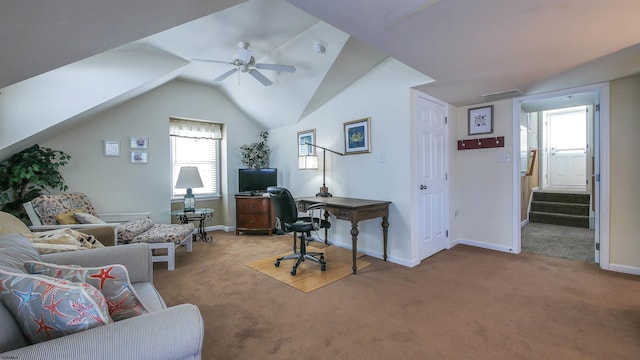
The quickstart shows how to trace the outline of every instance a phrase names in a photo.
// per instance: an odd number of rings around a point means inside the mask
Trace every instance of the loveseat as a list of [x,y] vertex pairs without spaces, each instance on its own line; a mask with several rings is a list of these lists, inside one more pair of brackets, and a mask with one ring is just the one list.
[[[203,320],[197,306],[189,304],[168,307],[153,285],[153,266],[149,244],[143,243],[40,255],[22,233],[0,234],[0,315],[0,359],[200,359],[204,333]],[[126,276],[126,281],[122,291],[128,291],[128,299],[134,298],[136,302],[130,309],[135,309],[141,314],[113,321],[116,317],[117,304],[107,301],[100,303],[101,295],[97,285],[93,288],[85,283],[77,283],[61,280],[54,280],[41,274],[55,275],[47,272],[28,272],[34,265],[43,263],[48,266],[52,264],[80,266],[84,269],[101,269],[119,266]],[[69,286],[69,294],[84,291],[95,295],[95,307],[103,309],[102,323],[90,326],[77,332],[66,330],[64,335],[40,342],[33,343],[33,333],[43,336],[56,332],[46,324],[38,323],[40,327],[30,332],[24,329],[25,324],[55,316],[44,310],[55,304],[55,309],[86,304],[78,300],[70,300],[56,292],[54,297],[45,290],[38,293],[37,286],[46,281],[59,285],[59,290]],[[28,291],[20,292],[18,288],[11,290],[11,286],[30,279],[34,281]],[[18,305],[11,302],[18,294],[22,300]],[[29,301],[24,301],[25,292],[29,294]],[[11,228],[5,224],[0,230]],[[43,317],[37,318],[38,309]],[[72,273],[81,269],[72,268]],[[106,299],[106,290],[102,290]]]

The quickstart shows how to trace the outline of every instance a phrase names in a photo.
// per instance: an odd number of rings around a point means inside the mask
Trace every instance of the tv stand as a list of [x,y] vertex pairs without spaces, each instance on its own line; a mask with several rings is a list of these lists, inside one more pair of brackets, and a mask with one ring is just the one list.
[[261,195],[247,195],[243,193],[239,193],[235,195],[236,203],[236,237],[242,232],[265,232],[271,236],[275,227],[275,218],[270,197],[266,197]]

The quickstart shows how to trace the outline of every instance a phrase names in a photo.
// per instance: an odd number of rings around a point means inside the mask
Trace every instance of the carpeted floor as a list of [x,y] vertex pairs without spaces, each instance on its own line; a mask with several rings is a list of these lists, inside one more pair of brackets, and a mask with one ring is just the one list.
[[304,293],[252,269],[244,264],[289,250],[291,237],[244,236],[215,232],[213,243],[195,242],[192,254],[178,248],[176,270],[168,272],[165,264],[155,264],[154,283],[169,305],[190,302],[199,306],[205,322],[204,359],[535,359],[640,359],[640,277],[600,270],[596,265],[528,254],[515,255],[461,245],[437,254],[412,269],[366,256],[371,265],[359,272],[309,293]]
[[594,230],[585,228],[573,227],[558,225],[535,223],[527,223],[521,230],[521,249],[523,252],[566,259],[591,263],[594,263],[595,249],[595,237]]

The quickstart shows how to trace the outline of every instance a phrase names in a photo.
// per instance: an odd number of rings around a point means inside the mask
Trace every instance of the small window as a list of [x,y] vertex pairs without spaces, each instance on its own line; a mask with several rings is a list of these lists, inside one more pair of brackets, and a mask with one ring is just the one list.
[[186,192],[186,189],[176,189],[175,186],[181,166],[196,166],[200,174],[204,187],[200,188],[193,188],[193,194],[201,196],[220,196],[219,176],[220,166],[219,161],[221,130],[221,125],[212,123],[175,119],[171,118],[170,123],[171,161],[172,163],[172,189],[171,187],[172,198],[182,198]]

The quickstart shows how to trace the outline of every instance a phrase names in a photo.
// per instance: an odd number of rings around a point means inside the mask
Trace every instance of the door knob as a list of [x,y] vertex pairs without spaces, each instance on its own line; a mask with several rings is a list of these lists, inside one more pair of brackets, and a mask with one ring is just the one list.
[[420,185],[420,190],[424,190],[428,189],[428,186],[424,185]]

